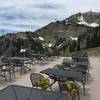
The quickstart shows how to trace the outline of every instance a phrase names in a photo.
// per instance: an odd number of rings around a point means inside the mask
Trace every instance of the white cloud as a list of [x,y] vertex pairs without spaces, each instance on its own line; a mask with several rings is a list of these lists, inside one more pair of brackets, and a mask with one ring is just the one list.
[[98,0],[0,0],[0,30],[7,30],[12,32],[13,31],[22,31],[31,30],[33,31],[47,24],[52,21],[55,21],[55,19],[64,19],[64,18],[69,16],[78,12],[82,12],[90,10],[97,11],[99,11],[100,7],[99,8],[100,1]]

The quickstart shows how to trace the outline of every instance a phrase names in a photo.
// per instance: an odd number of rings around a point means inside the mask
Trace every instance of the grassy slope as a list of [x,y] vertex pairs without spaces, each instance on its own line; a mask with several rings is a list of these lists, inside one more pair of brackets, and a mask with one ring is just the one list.
[[74,53],[87,52],[89,56],[100,56],[100,47],[95,47],[97,48],[92,48],[81,50],[76,52],[70,53],[70,51],[69,53],[67,49],[65,53],[61,52],[61,56],[66,56],[64,57],[68,56],[72,56],[73,53]]
[[89,56],[100,56],[100,47],[95,47],[97,48],[92,48],[84,50],[85,51],[87,52]]

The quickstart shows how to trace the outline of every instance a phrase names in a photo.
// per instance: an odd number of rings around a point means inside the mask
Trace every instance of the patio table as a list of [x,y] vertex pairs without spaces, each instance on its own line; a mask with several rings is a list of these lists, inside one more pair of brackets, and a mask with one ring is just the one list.
[[[83,62],[71,61],[67,61],[65,60],[67,59],[63,60],[62,64],[67,65],[71,65],[69,66],[65,66],[63,67],[68,67],[73,68],[73,66],[78,68],[80,68],[78,69],[84,73],[87,73],[87,71],[89,75],[89,63],[87,62]],[[74,66],[74,65],[75,65],[76,66]]]
[[31,58],[23,57],[11,57],[7,59],[10,60],[17,60],[26,61],[30,59]]
[[50,91],[39,89],[28,87],[20,86],[16,85],[13,85],[9,86],[6,88],[0,91],[0,100],[68,100],[68,98],[67,94],[63,93]]
[[47,58],[46,54],[32,54],[32,56],[37,62],[40,61],[38,62],[42,63],[46,61],[46,56]]
[[72,56],[72,60],[79,61],[84,62],[82,61],[88,62],[88,57],[84,56]]
[[32,54],[32,57],[36,59],[37,60],[41,60],[41,58],[45,58],[47,56],[44,54]]
[[7,59],[12,63],[14,63],[15,67],[16,65],[16,61],[18,61],[22,62],[21,65],[22,63],[21,70],[24,70],[26,73],[26,69],[24,68],[27,68],[30,72],[31,68],[30,68],[24,64],[24,62],[30,60],[30,58],[24,57],[11,57]]
[[73,61],[69,61],[63,60],[63,64],[67,64],[80,66],[88,67],[88,62],[81,62]]
[[2,63],[1,61],[0,65],[0,69],[3,68],[1,67],[9,64],[7,63]]
[[40,71],[40,73],[48,75],[50,78],[54,80],[54,84],[56,81],[65,82],[68,80],[76,80],[82,82],[83,86],[84,94],[85,96],[85,83],[83,79],[82,72],[71,71],[67,71],[62,69],[54,68],[50,68],[46,69],[42,71]]

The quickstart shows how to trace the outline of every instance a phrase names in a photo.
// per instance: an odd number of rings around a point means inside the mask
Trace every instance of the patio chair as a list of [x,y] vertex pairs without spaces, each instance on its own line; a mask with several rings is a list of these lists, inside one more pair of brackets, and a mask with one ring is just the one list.
[[41,89],[45,89],[45,90],[49,88],[52,90],[50,83],[50,81],[42,75],[38,73],[31,73],[30,78],[31,82],[33,87],[39,88],[40,86]]
[[63,59],[62,65],[65,66],[67,67],[65,68],[71,69],[71,65],[69,64],[70,60],[71,59],[65,58],[67,59]]
[[1,70],[1,74],[5,79],[6,82],[7,80],[7,76],[9,73],[9,78],[10,82],[13,74],[14,78],[15,78],[15,67],[12,65],[8,65],[10,64],[3,66],[2,66]]
[[12,61],[9,61],[13,63],[15,67],[20,67],[17,65],[22,65],[22,62],[18,60],[10,60]]
[[63,65],[61,64],[55,64],[57,65],[53,66],[53,68],[56,68],[63,69]]
[[77,71],[82,72],[82,76],[85,83],[88,81],[88,76],[89,72],[88,71],[88,67],[83,66],[83,68],[81,64],[81,66],[76,66],[72,68],[73,71]]
[[34,70],[34,67],[33,60],[29,59],[31,60],[24,61],[25,66],[26,65],[30,65],[31,68],[31,65]]
[[22,71],[26,72],[24,69],[24,63],[22,61],[18,60],[14,60],[13,63],[16,71],[17,68],[17,72],[19,68],[20,71],[20,75]]
[[76,81],[72,81],[60,82],[58,81],[60,92],[63,91],[67,91],[70,95],[72,98],[72,100],[76,100],[77,97],[78,99],[79,100],[80,100],[80,92],[79,94],[80,84]]

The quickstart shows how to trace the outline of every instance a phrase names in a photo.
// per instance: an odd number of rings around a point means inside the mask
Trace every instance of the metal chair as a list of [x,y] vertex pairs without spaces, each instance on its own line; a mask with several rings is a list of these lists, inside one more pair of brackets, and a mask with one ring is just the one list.
[[4,66],[3,66],[1,70],[1,74],[5,79],[6,82],[7,80],[7,72],[9,74],[9,78],[10,82],[13,74],[14,78],[15,78],[15,67],[12,65],[6,65]]
[[67,67],[65,68],[71,69],[71,65],[69,64],[70,60],[69,58],[65,58],[67,59],[63,59],[62,65],[65,66]]
[[61,64],[55,64],[57,65],[53,66],[53,68],[56,68],[63,69],[63,65]]
[[47,84],[43,83],[42,86],[39,82],[44,82],[44,80],[49,80],[42,75],[38,73],[31,73],[30,78],[31,82],[33,87],[39,88],[39,87],[43,89],[44,89],[44,86],[43,85],[47,85],[45,89],[51,88],[50,89],[52,90],[50,83]]
[[20,75],[22,72],[26,73],[26,67],[29,71],[31,69],[29,68],[26,66],[25,66],[23,61],[18,60],[14,60],[12,63],[14,64],[16,70],[17,67],[17,72],[19,67],[20,71]]
[[34,67],[33,60],[29,59],[31,60],[24,61],[25,66],[26,65],[30,65],[31,68],[31,65],[34,70]]
[[21,72],[24,64],[22,64],[24,63],[19,60],[16,60],[12,61],[15,67],[16,70],[17,68],[17,72],[20,67],[20,72]]
[[72,100],[76,100],[77,97],[78,99],[79,100],[80,100],[80,95],[79,90],[80,86],[79,86],[77,81],[75,82],[73,81],[61,82],[58,81],[60,92],[63,91],[67,91],[67,93],[69,93],[72,98]]

